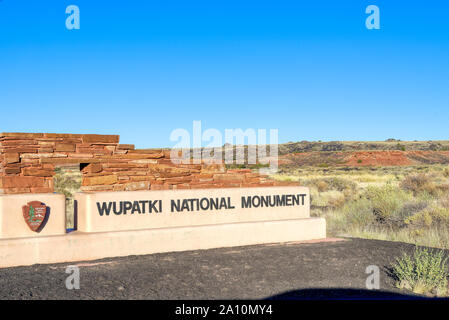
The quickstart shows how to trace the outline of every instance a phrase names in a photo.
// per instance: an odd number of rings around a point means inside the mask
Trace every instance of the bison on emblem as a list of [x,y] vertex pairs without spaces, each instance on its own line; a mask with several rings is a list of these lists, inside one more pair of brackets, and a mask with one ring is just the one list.
[[47,216],[47,206],[43,203],[39,201],[31,201],[33,202],[28,202],[28,204],[22,207],[23,213],[24,218],[27,224],[32,231],[39,232],[45,224]]

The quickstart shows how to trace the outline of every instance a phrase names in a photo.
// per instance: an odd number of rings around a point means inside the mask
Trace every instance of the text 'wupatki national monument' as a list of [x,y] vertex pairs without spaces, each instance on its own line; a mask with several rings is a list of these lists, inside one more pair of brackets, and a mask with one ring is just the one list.
[[[133,145],[119,144],[119,136],[109,135],[30,133],[0,133],[0,267],[98,259],[108,257],[233,246],[325,238],[325,219],[310,217],[310,195],[308,189],[291,183],[279,183],[248,169],[228,170],[224,164],[207,162],[183,164],[175,163],[170,159],[170,151],[150,149],[135,150]],[[70,209],[75,231],[68,232],[66,222],[66,196],[55,192],[55,172],[62,167],[78,168],[81,179],[81,186],[74,195],[74,207]]]

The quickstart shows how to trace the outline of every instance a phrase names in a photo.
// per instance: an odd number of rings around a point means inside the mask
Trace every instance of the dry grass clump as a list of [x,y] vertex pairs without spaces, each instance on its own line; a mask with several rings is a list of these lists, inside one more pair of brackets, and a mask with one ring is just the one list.
[[424,173],[420,173],[416,174],[413,174],[406,176],[399,186],[403,189],[411,191],[415,196],[421,193],[427,193],[433,196],[438,196],[449,191],[449,184],[440,182],[442,179],[435,173],[428,174]]
[[356,183],[348,179],[336,177],[325,177],[321,178],[315,178],[303,181],[303,185],[310,187],[316,187],[320,193],[321,192],[332,190],[341,191],[348,190],[354,190],[356,187]]

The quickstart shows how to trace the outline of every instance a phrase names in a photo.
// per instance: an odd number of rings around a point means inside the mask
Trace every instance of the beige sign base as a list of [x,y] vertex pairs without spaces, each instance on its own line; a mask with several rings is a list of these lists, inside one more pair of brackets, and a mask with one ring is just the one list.
[[8,267],[38,264],[82,261],[113,257],[179,251],[194,250],[249,245],[318,239],[326,238],[326,227],[324,218],[305,218],[286,220],[250,222],[184,227],[167,228],[132,231],[90,233],[76,232],[66,235],[0,240],[0,267]]

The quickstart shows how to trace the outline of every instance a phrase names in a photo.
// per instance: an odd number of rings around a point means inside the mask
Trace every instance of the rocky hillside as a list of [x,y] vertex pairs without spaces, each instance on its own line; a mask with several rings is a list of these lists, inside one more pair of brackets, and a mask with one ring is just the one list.
[[402,141],[394,139],[389,139],[385,141],[350,141],[312,142],[306,141],[285,143],[279,145],[279,155],[302,152],[323,151],[356,151],[379,150],[385,151],[387,150],[392,151],[396,150],[401,151],[449,151],[449,140],[431,141]]

